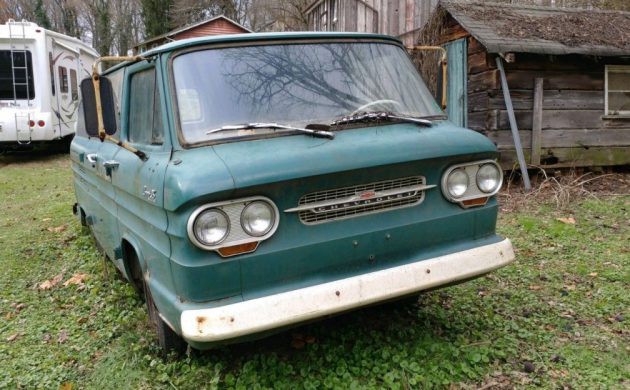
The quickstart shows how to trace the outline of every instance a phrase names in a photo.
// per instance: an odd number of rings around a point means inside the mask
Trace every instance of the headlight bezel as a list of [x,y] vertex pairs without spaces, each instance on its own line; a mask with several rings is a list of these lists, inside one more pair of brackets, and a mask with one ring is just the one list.
[[[248,252],[255,251],[259,243],[269,238],[274,234],[278,227],[280,219],[280,214],[276,205],[271,199],[263,196],[254,196],[250,197],[242,198],[232,200],[205,204],[196,208],[188,217],[186,229],[189,241],[198,248],[210,251],[214,251],[223,257],[227,257],[220,253],[218,249],[246,244],[256,243],[256,246]],[[213,245],[209,245],[202,242],[197,238],[194,232],[194,224],[198,216],[208,209],[216,209],[222,211],[227,217],[228,221],[229,231],[221,242]],[[241,225],[241,215],[244,210],[251,202],[262,201],[271,207],[274,216],[271,228],[264,234],[260,236],[253,236],[248,234]]]
[[[459,204],[462,208],[466,208],[483,205],[486,202],[480,203],[468,202],[471,201],[486,198],[486,201],[499,192],[503,182],[503,172],[496,160],[488,159],[469,162],[449,166],[443,173],[441,181],[441,189],[443,195],[449,202]],[[477,173],[481,167],[490,164],[494,165],[499,173],[499,177],[498,184],[494,190],[490,192],[485,192],[480,189],[477,180]],[[468,187],[462,196],[454,197],[448,189],[448,185],[447,181],[450,174],[457,169],[461,169],[468,174]]]

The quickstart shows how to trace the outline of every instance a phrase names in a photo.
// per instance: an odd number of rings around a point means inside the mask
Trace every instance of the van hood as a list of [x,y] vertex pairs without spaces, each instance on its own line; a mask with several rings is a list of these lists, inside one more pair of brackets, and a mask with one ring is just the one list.
[[177,151],[173,154],[172,161],[182,160],[179,164],[170,163],[166,175],[164,204],[166,209],[175,210],[187,202],[201,198],[210,201],[229,198],[232,191],[255,186],[294,179],[416,160],[423,160],[453,156],[482,154],[496,156],[496,147],[488,138],[474,131],[457,127],[446,121],[427,128],[411,124],[396,124],[338,131],[334,139],[315,138],[307,135],[296,135],[248,141],[235,142]]

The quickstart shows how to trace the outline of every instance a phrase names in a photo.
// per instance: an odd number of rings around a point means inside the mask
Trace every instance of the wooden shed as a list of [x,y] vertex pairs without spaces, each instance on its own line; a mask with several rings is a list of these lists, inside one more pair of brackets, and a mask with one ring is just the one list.
[[182,27],[144,41],[134,46],[133,49],[134,54],[137,54],[171,41],[189,38],[213,35],[251,33],[252,31],[223,15],[221,15],[193,24]]
[[[512,130],[515,126],[522,145],[526,164],[545,167],[576,167],[630,164],[630,12],[587,10],[501,4],[442,1],[425,27],[420,43],[441,44],[447,47],[449,66],[449,115],[455,122],[484,133],[496,143],[501,153],[501,163],[506,168],[514,167],[517,160],[516,145]],[[508,85],[506,96],[502,86],[503,76]],[[514,127],[510,122],[511,110],[515,120]]]
[[439,0],[315,0],[306,8],[305,12],[308,22],[309,30],[318,31],[339,31],[379,33],[398,37],[407,45],[412,45],[416,41],[422,27],[430,16]]

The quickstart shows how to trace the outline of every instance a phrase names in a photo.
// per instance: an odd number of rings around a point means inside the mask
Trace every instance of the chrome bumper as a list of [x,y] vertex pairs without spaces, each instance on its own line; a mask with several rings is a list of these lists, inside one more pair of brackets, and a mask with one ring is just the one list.
[[304,321],[401,296],[483,274],[495,270],[514,261],[514,253],[510,240],[506,239],[500,242],[463,251],[335,281],[264,297],[214,308],[183,311],[181,315],[181,326],[183,339],[196,342],[212,342],[234,338]]

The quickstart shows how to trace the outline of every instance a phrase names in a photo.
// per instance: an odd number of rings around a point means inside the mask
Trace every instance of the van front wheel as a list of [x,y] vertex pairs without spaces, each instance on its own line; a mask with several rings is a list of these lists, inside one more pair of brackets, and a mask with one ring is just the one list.
[[149,320],[152,327],[156,330],[158,339],[158,344],[165,354],[167,354],[173,351],[179,355],[186,351],[187,345],[185,341],[174,331],[170,327],[160,316],[152,297],[149,287],[143,279],[143,290],[148,310]]

